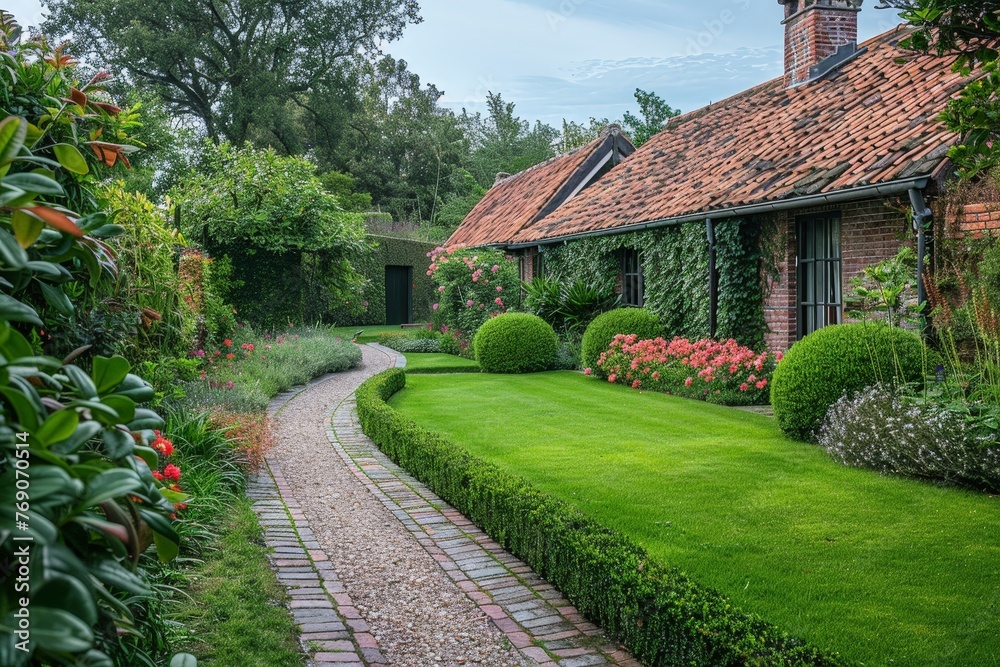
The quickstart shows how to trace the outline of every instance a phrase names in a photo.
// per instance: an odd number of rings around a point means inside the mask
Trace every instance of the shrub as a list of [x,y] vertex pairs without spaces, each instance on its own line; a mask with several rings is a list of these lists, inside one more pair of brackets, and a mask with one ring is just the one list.
[[414,338],[402,336],[388,339],[384,344],[385,346],[402,353],[436,353],[441,352],[441,344],[440,340],[433,338]]
[[592,368],[599,376],[604,377],[598,367],[598,360],[601,354],[607,350],[617,334],[634,334],[641,340],[664,337],[664,328],[658,315],[644,309],[630,308],[611,310],[595,318],[585,331],[582,343],[582,363],[585,368]]
[[812,333],[795,344],[776,368],[772,379],[771,400],[779,425],[787,435],[802,440],[810,440],[831,405],[841,397],[881,382],[892,385],[923,381],[927,350],[919,336],[912,332],[878,323],[861,323],[829,326]]
[[557,350],[554,365],[554,370],[579,370],[581,362],[580,345],[576,343],[568,342],[561,342]]
[[662,563],[622,534],[604,527],[564,501],[537,490],[522,479],[417,426],[390,407],[385,401],[405,386],[405,372],[394,368],[369,380],[357,390],[357,410],[364,431],[392,458],[563,592],[579,610],[631,650],[636,658],[651,667],[685,664],[722,666],[769,665],[829,666],[846,664],[838,655],[827,654],[734,607],[722,594],[697,584],[681,572]]
[[483,324],[476,335],[474,342],[476,358],[484,372],[516,374],[548,370],[553,364],[558,346],[558,340],[552,327],[538,316],[522,313],[508,313],[492,319]]
[[1000,447],[984,445],[976,441],[975,433],[962,414],[932,403],[921,404],[907,399],[885,385],[876,385],[850,396],[844,396],[832,405],[819,432],[818,441],[836,460],[848,466],[869,468],[883,472],[943,481],[970,486],[996,492],[1000,491]]
[[460,246],[447,249],[440,247],[429,253],[431,260],[427,274],[432,277],[436,285],[438,302],[432,305],[435,324],[463,331],[470,336],[474,336],[479,327],[489,319],[516,306],[520,295],[520,286],[518,264],[499,250],[484,248],[464,248]]
[[647,390],[657,391],[729,405],[754,405],[767,403],[770,376],[774,369],[776,357],[767,353],[757,353],[732,339],[722,342],[706,339],[693,342],[679,337],[668,343],[662,338],[640,341],[635,334],[627,335],[617,334],[609,347],[598,359],[598,367],[610,382]]

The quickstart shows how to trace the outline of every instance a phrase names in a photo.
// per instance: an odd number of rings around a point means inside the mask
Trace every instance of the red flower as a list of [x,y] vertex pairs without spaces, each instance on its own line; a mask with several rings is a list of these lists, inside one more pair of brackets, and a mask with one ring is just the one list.
[[225,339],[223,343],[223,345],[227,347],[231,347],[232,345],[232,341],[229,339]]
[[236,356],[232,353],[229,353],[226,355],[226,359],[231,360]]
[[164,478],[163,474],[158,471],[153,470],[152,473],[153,478],[158,481],[163,481]]
[[175,482],[180,480],[181,475],[181,471],[176,465],[172,464],[168,464],[165,468],[163,472],[163,477],[167,479]]
[[151,444],[152,448],[161,454],[167,457],[173,456],[174,448],[171,441],[163,437],[156,431],[157,437]]

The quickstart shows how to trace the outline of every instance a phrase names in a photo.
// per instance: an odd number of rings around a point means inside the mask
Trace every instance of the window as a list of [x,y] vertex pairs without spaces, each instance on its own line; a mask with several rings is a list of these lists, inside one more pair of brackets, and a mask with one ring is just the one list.
[[644,281],[639,250],[631,249],[624,249],[622,255],[622,303],[627,306],[642,307],[644,303]]
[[838,213],[825,213],[820,215],[797,217],[798,269],[797,273],[798,291],[797,325],[799,338],[826,326],[842,323],[842,298],[840,217]]

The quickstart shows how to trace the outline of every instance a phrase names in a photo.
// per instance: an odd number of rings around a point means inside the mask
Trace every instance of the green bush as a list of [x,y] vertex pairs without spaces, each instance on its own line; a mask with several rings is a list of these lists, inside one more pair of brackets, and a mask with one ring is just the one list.
[[476,358],[484,372],[513,374],[543,371],[552,367],[558,347],[558,339],[552,327],[538,316],[522,313],[507,313],[487,321],[479,329],[474,340]]
[[665,336],[665,331],[659,316],[647,310],[636,308],[620,308],[600,315],[587,327],[582,342],[582,364],[584,368],[590,368],[601,377],[606,377],[596,364],[600,354],[608,349],[615,336],[619,334],[636,334],[640,340],[651,339]]
[[389,406],[385,401],[405,386],[405,372],[395,368],[373,378],[357,389],[357,411],[364,431],[389,456],[561,590],[582,613],[631,650],[636,658],[648,666],[685,665],[733,667],[751,665],[833,666],[847,664],[839,656],[824,652],[782,632],[763,620],[734,608],[726,597],[696,583],[675,568],[668,567],[626,537],[597,523],[569,504],[536,489],[522,479],[419,427]]
[[910,331],[877,323],[861,323],[829,326],[812,333],[796,343],[777,366],[772,379],[771,400],[779,426],[787,435],[802,440],[811,440],[831,405],[840,398],[879,383],[890,385],[922,381],[927,360],[927,349],[918,335]]

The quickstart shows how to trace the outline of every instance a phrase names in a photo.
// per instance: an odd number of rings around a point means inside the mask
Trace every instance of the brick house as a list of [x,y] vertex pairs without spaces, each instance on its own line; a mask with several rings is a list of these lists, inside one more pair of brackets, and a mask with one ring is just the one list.
[[[946,104],[962,87],[966,80],[951,71],[949,61],[932,56],[910,56],[901,64],[898,43],[906,33],[902,26],[859,45],[856,41],[861,0],[778,0],[784,9],[785,75],[717,103],[672,119],[664,130],[590,186],[547,213],[515,227],[491,226],[488,216],[474,211],[449,241],[501,246],[522,258],[522,274],[530,278],[539,266],[537,256],[590,239],[620,236],[619,285],[625,304],[640,305],[653,300],[663,286],[644,279],[649,250],[639,252],[629,247],[633,235],[680,228],[699,229],[707,258],[702,282],[704,322],[695,333],[729,335],[740,323],[718,332],[719,303],[723,301],[716,261],[716,229],[721,225],[749,225],[768,230],[763,241],[772,252],[770,271],[761,272],[760,307],[766,328],[762,341],[772,350],[786,349],[812,330],[845,320],[844,297],[850,278],[869,265],[895,255],[903,243],[919,247],[920,272],[934,250],[929,202],[940,191],[951,171],[946,152],[958,140],[936,119]],[[504,196],[515,201],[520,193],[507,191]]]

